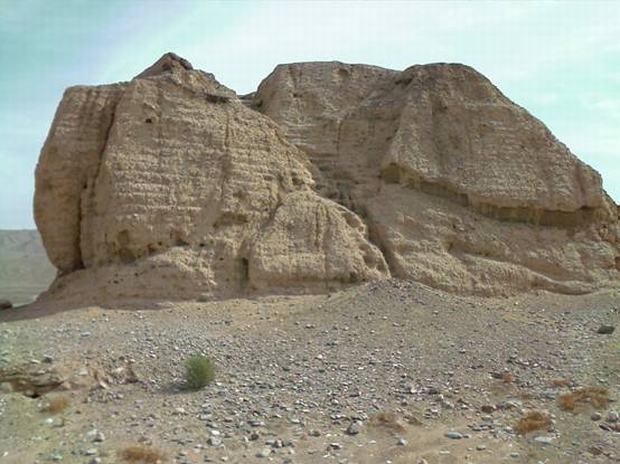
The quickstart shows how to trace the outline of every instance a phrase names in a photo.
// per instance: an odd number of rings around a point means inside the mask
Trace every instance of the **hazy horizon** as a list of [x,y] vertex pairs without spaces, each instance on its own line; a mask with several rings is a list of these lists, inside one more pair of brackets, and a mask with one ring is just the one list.
[[326,2],[158,1],[92,1],[68,0],[58,3],[41,0],[0,0],[0,53],[5,63],[0,79],[0,229],[33,229],[32,202],[35,164],[65,87],[78,84],[94,85],[129,80],[168,51],[175,52],[240,94],[251,93],[278,63],[305,61],[341,61],[351,63],[365,63],[396,69],[431,62],[462,62],[485,74],[505,95],[543,121],[572,152],[602,174],[606,191],[620,203],[620,6],[620,2],[362,2],[354,1]]

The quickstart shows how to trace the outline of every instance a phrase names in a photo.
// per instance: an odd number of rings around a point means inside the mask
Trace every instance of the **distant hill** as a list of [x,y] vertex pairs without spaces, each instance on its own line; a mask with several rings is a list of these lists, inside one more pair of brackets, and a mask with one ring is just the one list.
[[0,298],[7,298],[15,304],[21,304],[30,302],[35,299],[38,294],[47,289],[56,274],[56,270],[49,261],[37,230],[0,230]]

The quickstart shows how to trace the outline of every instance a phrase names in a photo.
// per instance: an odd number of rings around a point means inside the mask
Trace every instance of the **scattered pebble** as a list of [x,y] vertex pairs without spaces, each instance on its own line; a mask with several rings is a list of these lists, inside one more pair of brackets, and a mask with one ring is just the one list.
[[597,333],[600,334],[611,334],[615,331],[615,327],[610,325],[602,325],[598,328]]
[[545,445],[551,445],[554,439],[553,437],[545,436],[538,436],[534,438],[535,443],[536,442]]
[[363,425],[364,424],[360,421],[352,421],[346,431],[347,435],[355,435],[359,434]]

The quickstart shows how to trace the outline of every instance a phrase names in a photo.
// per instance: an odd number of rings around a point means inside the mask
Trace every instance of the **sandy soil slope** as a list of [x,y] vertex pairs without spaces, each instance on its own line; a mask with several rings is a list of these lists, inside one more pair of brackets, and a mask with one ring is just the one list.
[[[70,310],[37,306],[0,313],[0,382],[5,379],[0,397],[0,463],[64,462],[69,463],[122,463],[118,451],[137,442],[162,451],[165,462],[188,463],[216,462],[339,463],[606,463],[620,460],[616,401],[597,410],[587,405],[569,413],[558,407],[558,395],[583,387],[602,387],[617,401],[620,384],[620,333],[597,334],[600,324],[619,325],[620,295],[616,290],[581,296],[566,296],[540,293],[505,299],[484,299],[451,295],[417,284],[393,280],[368,284],[328,295],[171,304],[142,302],[115,308],[90,307]],[[204,353],[218,362],[216,382],[195,393],[184,388],[183,362],[192,353]],[[551,425],[523,436],[516,435],[514,426],[530,409],[549,413]],[[67,408],[54,414],[41,411],[49,399],[60,395],[69,401]],[[23,392],[14,391],[5,380],[21,372]]]

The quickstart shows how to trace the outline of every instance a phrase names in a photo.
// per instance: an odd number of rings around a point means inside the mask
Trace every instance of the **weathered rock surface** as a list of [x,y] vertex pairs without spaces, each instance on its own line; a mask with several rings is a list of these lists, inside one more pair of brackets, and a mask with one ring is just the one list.
[[304,150],[318,170],[318,191],[361,214],[369,225],[372,239],[383,249],[392,274],[454,291],[484,294],[499,294],[536,288],[562,292],[585,292],[619,281],[620,264],[618,208],[604,192],[599,174],[576,158],[542,123],[508,99],[484,77],[467,66],[447,64],[414,66],[400,72],[362,65],[329,62],[281,65],[261,84],[254,97],[254,107],[278,122],[292,142]]
[[620,232],[617,206],[605,194],[599,174],[580,161],[537,120],[501,94],[486,78],[466,66],[445,64],[414,66],[402,72],[370,66],[335,63],[309,63],[278,66],[253,95],[238,98],[235,93],[175,54],[167,54],[130,82],[92,87],[75,86],[65,92],[41,155],[36,174],[35,217],[49,256],[61,274],[47,295],[101,301],[123,298],[166,298],[223,297],[272,292],[317,292],[393,275],[461,293],[492,295],[539,288],[577,294],[619,282]]
[[95,298],[186,298],[208,293],[217,296],[233,296],[261,290],[296,290],[337,288],[343,284],[389,276],[381,251],[367,241],[365,224],[353,213],[312,191],[313,180],[304,154],[283,138],[274,122],[241,104],[235,93],[218,83],[212,75],[192,69],[190,64],[169,53],[129,83],[91,87],[74,87],[66,90],[36,168],[35,218],[51,261],[63,274],[51,289],[51,294],[88,299],[96,286]]

